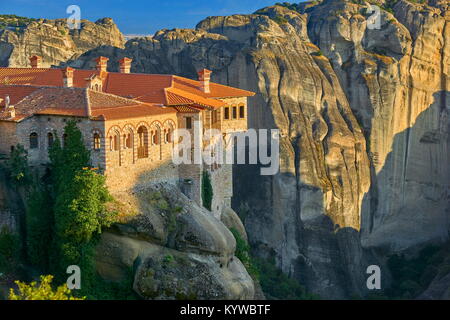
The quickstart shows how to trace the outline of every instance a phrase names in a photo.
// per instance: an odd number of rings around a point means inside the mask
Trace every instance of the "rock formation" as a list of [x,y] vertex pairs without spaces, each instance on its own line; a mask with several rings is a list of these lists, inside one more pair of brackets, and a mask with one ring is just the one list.
[[45,20],[43,19],[29,23],[25,27],[18,30],[12,30],[8,29],[0,30],[0,66],[19,67],[30,67],[29,57],[33,55],[40,55],[43,59],[42,67],[49,67],[53,65],[58,65],[71,59],[75,59],[85,52],[99,46],[106,45],[118,47],[123,47],[125,42],[124,38],[111,18],[103,18],[94,23],[86,20],[82,20],[80,30],[70,30],[65,19],[51,20]]
[[[305,283],[310,290],[324,297],[341,298],[365,294],[366,267],[372,264],[384,265],[383,254],[407,250],[448,239],[450,220],[449,191],[450,171],[448,114],[450,107],[450,8],[447,0],[429,0],[425,5],[405,0],[391,1],[370,1],[380,7],[379,20],[373,18],[369,3],[362,1],[324,0],[315,4],[310,3],[297,6],[297,11],[279,6],[265,8],[254,14],[207,18],[194,29],[161,30],[152,37],[129,40],[122,49],[120,45],[111,44],[89,51],[68,63],[76,67],[93,67],[92,59],[102,54],[110,58],[112,71],[117,69],[116,61],[125,56],[133,58],[132,72],[169,73],[195,78],[196,70],[204,67],[213,70],[213,81],[257,92],[256,96],[249,100],[249,128],[277,128],[281,130],[281,169],[278,175],[266,177],[259,175],[259,167],[255,165],[235,166],[233,208],[240,212],[251,244],[260,257],[274,257],[283,271]],[[146,265],[158,277],[160,269],[154,269],[163,256],[158,252]],[[24,61],[28,53],[13,54],[9,61]],[[389,274],[383,274],[384,279],[388,282]]]
[[101,242],[97,247],[96,263],[98,271],[103,278],[110,281],[124,281],[129,271],[133,269],[134,289],[143,299],[253,299],[255,291],[253,281],[238,258],[234,256],[236,243],[232,234],[219,220],[185,196],[174,186],[163,184],[137,191],[133,194],[126,193],[116,194],[115,197],[119,203],[119,209],[124,215],[121,222],[111,230],[102,234]]

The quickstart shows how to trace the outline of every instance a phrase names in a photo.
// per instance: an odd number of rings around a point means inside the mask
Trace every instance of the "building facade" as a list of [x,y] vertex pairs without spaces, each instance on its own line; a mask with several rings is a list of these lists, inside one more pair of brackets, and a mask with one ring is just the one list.
[[86,147],[90,150],[92,166],[100,169],[106,176],[108,186],[112,193],[127,191],[157,182],[177,183],[186,195],[201,204],[202,175],[205,170],[209,173],[214,190],[212,212],[219,217],[224,207],[230,206],[232,194],[232,168],[230,164],[214,163],[174,164],[173,154],[183,139],[176,133],[181,129],[192,134],[192,145],[198,143],[203,151],[215,141],[203,135],[211,128],[220,133],[225,141],[229,134],[247,130],[247,98],[253,96],[251,92],[210,82],[211,71],[205,69],[198,71],[198,79],[194,80],[172,75],[154,75],[130,73],[132,59],[124,58],[119,61],[121,72],[107,72],[108,58],[102,57],[96,58],[97,66],[95,70],[79,70],[68,67],[61,69],[40,68],[41,57],[30,57],[31,68],[0,68],[0,153],[7,155],[18,144],[24,146],[28,153],[30,166],[45,166],[48,162],[48,149],[57,138],[64,144],[64,128],[69,120],[75,120],[82,133]]

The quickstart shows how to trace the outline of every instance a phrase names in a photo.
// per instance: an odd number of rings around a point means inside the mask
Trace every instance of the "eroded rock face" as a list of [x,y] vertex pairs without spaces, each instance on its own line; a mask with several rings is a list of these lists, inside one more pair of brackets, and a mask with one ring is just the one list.
[[[249,128],[277,128],[281,130],[281,171],[276,176],[262,177],[257,166],[235,166],[234,171],[234,210],[245,209],[244,222],[249,240],[258,255],[265,257],[275,257],[278,265],[287,273],[305,283],[310,290],[324,297],[342,298],[365,293],[366,266],[373,264],[384,265],[373,252],[396,252],[449,238],[449,120],[449,5],[447,0],[430,0],[426,5],[399,0],[388,10],[381,9],[380,28],[367,28],[367,4],[356,4],[352,1],[326,0],[317,5],[303,5],[300,13],[278,6],[262,9],[256,14],[209,18],[199,23],[195,30],[178,29],[159,31],[152,37],[129,40],[124,47],[106,46],[87,52],[71,64],[76,67],[93,68],[92,59],[101,55],[110,56],[111,70],[117,70],[116,61],[125,56],[133,58],[132,72],[177,74],[194,78],[198,69],[205,67],[213,70],[213,81],[254,91],[258,94],[250,99]],[[142,216],[144,224],[137,223],[138,230],[160,246],[167,242],[176,243],[161,226],[164,220]],[[180,246],[187,249],[192,245],[186,232]],[[371,1],[387,8],[393,1]],[[220,241],[214,244],[226,251]],[[193,223],[192,231],[201,225]]]
[[[449,163],[448,114],[450,107],[449,95],[450,59],[450,13],[443,1],[430,1],[433,6],[416,4],[403,0],[399,0],[391,9],[391,13],[381,10],[380,28],[368,29],[367,16],[363,7],[344,1],[327,1],[325,5],[310,10],[308,30],[311,39],[329,59],[349,100],[350,105],[366,133],[373,171],[371,192],[366,196],[362,213],[363,219],[362,242],[365,247],[386,247],[394,251],[400,251],[428,241],[447,239],[449,230],[448,195],[450,176]],[[320,21],[320,17],[329,17],[324,21]]]
[[134,291],[145,299],[253,299],[255,291],[253,281],[240,261],[234,255],[236,244],[234,237],[226,227],[211,214],[188,199],[175,186],[159,185],[131,194],[115,194],[116,199],[122,204],[121,211],[125,213],[120,224],[116,225],[111,231],[104,233],[97,248],[96,263],[99,274],[105,279],[112,281],[126,280],[129,270],[134,270]]
[[86,20],[82,21],[80,30],[69,30],[66,19],[50,20],[42,20],[31,22],[27,27],[20,31],[4,30],[0,31],[0,66],[19,67],[30,67],[29,57],[36,55],[43,57],[42,67],[49,67],[53,65],[59,65],[69,60],[78,58],[83,53],[94,48],[104,45],[123,48],[125,42],[123,36],[111,18],[103,18],[94,23]]

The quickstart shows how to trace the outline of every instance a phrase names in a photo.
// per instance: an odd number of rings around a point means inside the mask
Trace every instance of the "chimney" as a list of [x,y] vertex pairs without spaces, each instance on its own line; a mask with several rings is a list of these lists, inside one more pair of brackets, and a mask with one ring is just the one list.
[[41,68],[42,57],[35,55],[29,58],[31,65],[32,68]]
[[132,59],[125,57],[119,60],[120,68],[120,73],[130,73]]
[[199,89],[205,93],[210,93],[210,78],[212,71],[211,71],[207,69],[203,69],[199,71],[198,72],[198,79],[200,82],[200,87]]
[[11,105],[7,108],[7,114],[8,118],[15,118],[16,116],[15,107]]
[[9,106],[10,102],[10,98],[9,95],[6,95],[5,98],[5,109],[7,110]]
[[64,87],[73,87],[73,81],[74,69],[70,67],[65,67],[67,68],[62,69],[63,75]]
[[95,60],[97,64],[96,63],[96,67],[97,71],[102,72],[106,72],[107,70],[107,65],[109,58],[101,56],[96,59]]

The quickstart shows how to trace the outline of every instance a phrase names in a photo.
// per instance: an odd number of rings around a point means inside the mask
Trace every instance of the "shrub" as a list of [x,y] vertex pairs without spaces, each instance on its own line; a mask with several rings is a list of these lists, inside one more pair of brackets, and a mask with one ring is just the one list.
[[50,274],[46,276],[41,276],[39,286],[36,282],[32,282],[29,284],[23,283],[19,281],[14,282],[18,285],[18,293],[15,292],[15,290],[11,289],[10,290],[9,300],[84,300],[84,298],[76,298],[71,295],[71,291],[68,289],[66,284],[59,286],[55,291],[51,285],[53,278]]
[[207,209],[211,211],[212,202],[213,196],[213,188],[212,186],[209,172],[205,170],[202,175],[202,198],[203,206]]
[[0,273],[8,273],[14,271],[17,264],[17,258],[19,254],[20,249],[18,244],[19,242],[18,236],[14,235],[8,231],[9,230],[5,227],[0,230]]
[[18,186],[22,186],[29,185],[32,181],[30,170],[28,164],[28,154],[22,145],[19,144],[11,150],[10,158],[7,162],[7,168],[9,172],[9,175],[14,185]]
[[231,228],[230,230],[234,237],[236,241],[236,248],[235,255],[243,264],[248,272],[254,279],[258,279],[259,278],[259,274],[257,269],[254,265],[250,254],[250,247],[247,242],[243,239],[241,235],[235,228]]

